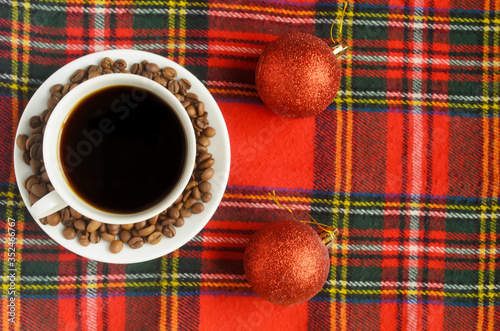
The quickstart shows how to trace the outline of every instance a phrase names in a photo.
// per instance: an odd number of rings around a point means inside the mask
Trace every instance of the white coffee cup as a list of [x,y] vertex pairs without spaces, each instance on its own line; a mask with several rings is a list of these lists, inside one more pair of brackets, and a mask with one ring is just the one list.
[[[43,159],[46,170],[54,190],[43,197],[31,206],[31,214],[36,218],[40,219],[60,210],[68,205],[85,216],[108,224],[123,224],[139,222],[157,215],[169,207],[180,196],[190,179],[195,164],[196,148],[196,142],[194,130],[190,119],[181,103],[174,95],[162,86],[150,79],[136,75],[116,73],[104,75],[93,78],[78,85],[61,99],[53,111],[45,128],[43,144]],[[66,120],[74,108],[82,99],[96,91],[110,86],[131,86],[141,88],[157,95],[171,106],[181,123],[186,137],[186,155],[185,166],[179,179],[174,187],[160,202],[145,210],[130,214],[119,214],[100,210],[78,196],[69,184],[65,176],[60,158],[60,141],[62,129]]]

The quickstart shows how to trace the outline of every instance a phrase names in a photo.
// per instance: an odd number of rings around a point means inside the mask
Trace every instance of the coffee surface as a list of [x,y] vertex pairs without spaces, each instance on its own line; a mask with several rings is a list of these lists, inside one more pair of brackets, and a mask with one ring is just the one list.
[[64,173],[69,184],[77,195],[92,206],[104,211],[120,214],[128,214],[146,210],[162,200],[175,186],[179,180],[186,161],[186,137],[180,121],[172,108],[162,99],[156,95],[141,88],[126,86],[113,86],[99,90],[88,96],[76,105],[66,120],[61,133],[60,155]]

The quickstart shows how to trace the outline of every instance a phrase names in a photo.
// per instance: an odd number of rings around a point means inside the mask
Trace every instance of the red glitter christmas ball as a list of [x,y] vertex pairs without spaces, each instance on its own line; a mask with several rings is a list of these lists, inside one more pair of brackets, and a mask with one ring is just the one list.
[[244,268],[247,279],[255,292],[264,299],[279,305],[293,305],[301,303],[310,299],[320,291],[328,277],[330,262],[328,250],[318,234],[308,225],[297,221],[279,220],[264,226],[253,235],[250,242],[246,248],[244,256]]
[[260,56],[256,69],[256,84],[259,94],[263,101],[270,109],[284,117],[297,118],[304,118],[320,113],[333,101],[339,88],[341,75],[339,63],[330,46],[322,40],[310,34],[295,32],[285,35],[271,42]]

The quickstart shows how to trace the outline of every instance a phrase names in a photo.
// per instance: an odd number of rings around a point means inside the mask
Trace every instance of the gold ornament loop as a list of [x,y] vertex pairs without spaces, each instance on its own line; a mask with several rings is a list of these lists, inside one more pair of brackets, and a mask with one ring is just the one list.
[[278,207],[285,209],[291,213],[293,219],[299,222],[311,224],[315,224],[317,226],[322,230],[319,234],[323,242],[327,247],[331,247],[336,240],[339,230],[335,228],[329,227],[316,221],[310,214],[308,214],[309,218],[313,221],[306,221],[299,219],[295,216],[294,211],[290,207],[282,205],[279,201],[276,195],[274,189],[271,195],[270,191],[268,194]]
[[[343,21],[344,19],[347,6],[347,0],[344,3],[344,7],[341,15],[341,19],[339,27],[339,32],[340,38],[341,40],[342,34]],[[337,16],[333,23],[332,23],[330,31],[330,35],[332,42],[336,44],[337,42],[333,37],[333,28],[335,24],[339,18],[339,16]]]

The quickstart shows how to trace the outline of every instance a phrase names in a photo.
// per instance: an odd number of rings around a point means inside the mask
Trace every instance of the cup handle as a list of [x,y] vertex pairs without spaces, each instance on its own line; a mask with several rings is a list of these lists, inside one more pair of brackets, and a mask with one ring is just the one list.
[[40,219],[52,214],[62,209],[68,205],[60,196],[55,190],[50,192],[43,197],[34,204],[32,205],[30,210],[32,215],[35,219]]

